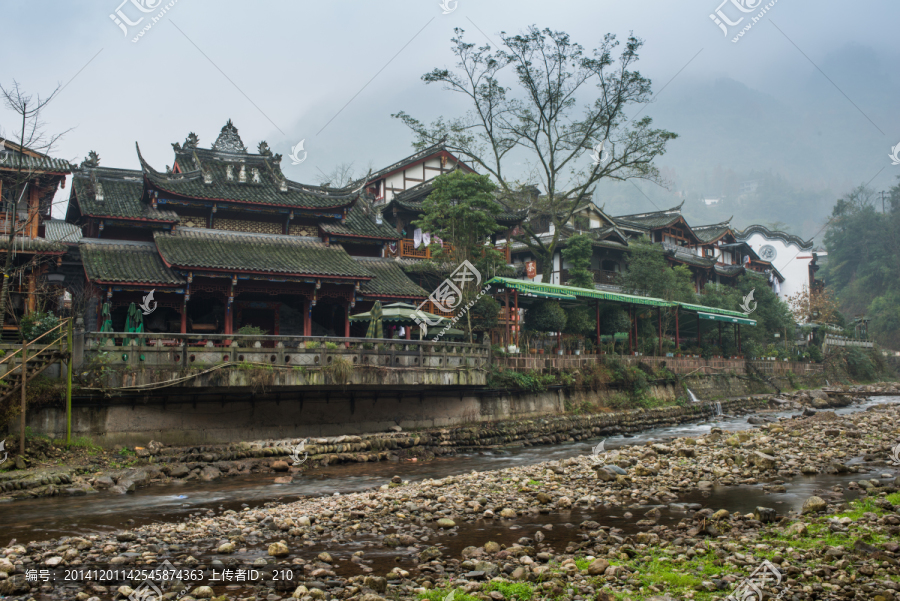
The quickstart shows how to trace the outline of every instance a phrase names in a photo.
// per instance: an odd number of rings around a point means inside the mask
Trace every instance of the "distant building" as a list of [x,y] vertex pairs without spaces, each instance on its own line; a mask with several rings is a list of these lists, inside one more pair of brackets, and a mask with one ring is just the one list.
[[748,194],[752,193],[756,191],[758,187],[758,180],[749,180],[747,181],[741,182],[739,190],[741,195]]
[[763,259],[772,263],[785,278],[784,282],[774,289],[782,299],[801,291],[805,285],[812,290],[816,285],[815,273],[821,264],[819,258],[828,254],[823,251],[814,251],[812,240],[805,241],[794,235],[779,231],[772,231],[761,225],[752,225],[737,233],[738,239],[746,243]]
[[705,198],[701,199],[701,203],[702,202],[707,206],[717,205],[725,198],[723,197],[721,198]]

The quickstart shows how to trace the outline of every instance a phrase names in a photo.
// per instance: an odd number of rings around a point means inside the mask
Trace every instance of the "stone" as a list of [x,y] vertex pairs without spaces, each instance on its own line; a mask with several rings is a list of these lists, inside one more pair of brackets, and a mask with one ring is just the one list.
[[235,545],[231,542],[220,545],[217,550],[217,553],[222,554],[231,554],[235,552]]
[[191,593],[192,596],[197,599],[209,599],[213,597],[214,593],[212,588],[208,586],[201,586],[194,589]]
[[95,479],[92,484],[95,489],[100,490],[105,490],[110,488],[114,486],[113,480],[108,476],[102,476]]
[[704,490],[708,490],[712,489],[714,485],[713,482],[709,481],[704,481],[702,480],[696,483],[699,489]]
[[552,499],[549,495],[543,492],[539,492],[536,496],[536,500],[541,504],[545,504],[549,503]]
[[441,518],[436,521],[436,525],[440,528],[447,529],[456,527],[455,521],[449,518]]
[[438,558],[442,556],[442,552],[436,547],[432,546],[425,549],[419,553],[419,558],[420,562],[424,563]]
[[757,520],[763,523],[770,523],[775,521],[776,517],[776,513],[775,509],[758,506],[757,505],[754,515]]
[[600,481],[605,482],[613,481],[616,477],[614,473],[602,467],[596,469],[596,473],[597,477]]
[[290,466],[287,462],[282,460],[277,460],[279,461],[274,461],[271,465],[271,469],[276,472],[286,472],[290,470]]
[[517,517],[517,514],[515,510],[510,508],[504,508],[500,513],[500,517],[506,519],[513,519]]
[[777,462],[775,457],[755,450],[749,457],[751,464],[765,470],[777,470]]
[[587,570],[589,575],[596,576],[603,575],[609,567],[610,565],[608,561],[604,559],[594,559],[589,565]]
[[283,557],[288,555],[290,551],[286,543],[280,541],[269,545],[268,550],[268,555],[275,557]]
[[484,544],[484,551],[490,554],[495,554],[497,553],[502,549],[498,543],[491,541]]
[[803,504],[801,510],[801,514],[824,512],[828,504],[821,498],[817,496],[810,496]]
[[220,478],[222,475],[219,469],[213,466],[208,465],[203,467],[200,473],[200,479],[204,481],[211,481]]
[[293,482],[293,477],[289,476],[283,476],[279,477],[275,477],[273,482],[276,484],[289,484]]
[[383,577],[366,576],[363,581],[363,585],[368,588],[372,589],[378,593],[385,593],[387,588],[387,579]]

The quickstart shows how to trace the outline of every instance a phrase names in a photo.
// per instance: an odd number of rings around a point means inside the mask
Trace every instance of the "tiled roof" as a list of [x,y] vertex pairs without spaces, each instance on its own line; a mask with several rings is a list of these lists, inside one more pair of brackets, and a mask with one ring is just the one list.
[[[13,247],[14,252],[33,253],[60,254],[65,253],[67,249],[64,244],[43,238],[30,238],[23,236],[14,236]],[[7,235],[0,236],[0,251],[6,251],[9,247],[9,240]]]
[[94,239],[82,239],[79,246],[86,275],[90,281],[102,283],[136,283],[156,285],[183,285],[186,281],[164,264],[155,245],[149,242],[109,241]]
[[741,274],[745,271],[743,265],[729,265],[725,266],[715,265],[714,268],[715,272],[721,275],[730,277]]
[[345,222],[335,221],[319,222],[322,230],[334,236],[340,236],[368,238],[387,240],[396,240],[402,238],[389,223],[376,224],[372,216],[373,212],[366,216],[364,209],[367,205],[361,198],[348,212]]
[[371,273],[358,263],[339,245],[327,245],[315,239],[295,236],[241,233],[227,231],[187,228],[177,228],[170,233],[154,232],[154,237],[159,251],[166,263],[179,268],[209,269],[245,272],[274,273],[293,275],[315,275],[361,279],[369,279],[373,277]]
[[[415,163],[430,156],[446,150],[445,143],[442,141],[423,149],[413,154],[371,174],[367,179],[367,183],[375,182],[377,180],[392,172],[396,171],[410,164]],[[472,170],[462,162],[457,159],[460,164],[464,165],[467,169]]]
[[158,210],[141,201],[143,190],[143,175],[141,171],[109,168],[94,168],[76,171],[73,177],[73,191],[78,207],[82,214],[88,216],[171,223],[178,222],[178,216],[174,211]]
[[[0,169],[7,170],[16,170],[20,167],[26,171],[34,171],[64,173],[70,173],[75,166],[64,160],[53,158],[43,154],[32,151],[21,153],[18,144],[0,138]],[[31,156],[30,152],[39,155]]]
[[81,228],[77,225],[69,223],[63,220],[53,219],[44,221],[45,233],[45,238],[50,241],[66,243],[77,243],[82,237],[82,233]]
[[669,226],[677,221],[682,217],[681,212],[682,204],[667,210],[646,213],[616,216],[614,220],[623,222],[627,225],[638,226],[647,229]]
[[[350,206],[358,196],[358,191],[347,188],[335,189],[310,186],[287,180],[282,174],[279,163],[280,158],[267,155],[239,153],[227,153],[214,150],[191,148],[176,150],[176,162],[183,173],[173,174],[161,173],[152,168],[142,157],[138,147],[138,154],[144,174],[152,186],[158,190],[183,197],[214,201],[257,204],[302,209],[339,209]],[[240,174],[243,166],[245,181],[240,182]],[[232,179],[227,178],[231,166]],[[254,174],[254,168],[258,176],[258,183]]]
[[796,245],[802,249],[807,251],[813,249],[813,240],[805,241],[794,235],[779,231],[772,231],[761,225],[751,225],[743,230],[734,232],[739,241],[746,241],[753,233],[759,233],[765,237],[771,239],[779,239],[788,244],[792,244]]
[[411,280],[406,275],[397,261],[387,258],[354,257],[355,260],[375,275],[375,279],[363,284],[360,291],[366,296],[383,296],[426,299],[429,293]]
[[716,224],[697,226],[691,228],[697,237],[701,242],[708,243],[715,241],[728,232],[732,230],[730,224],[731,218],[723,222]]
[[[392,205],[396,205],[399,209],[418,213],[422,210],[421,206],[423,202],[433,190],[433,180],[418,184],[395,195],[390,201],[382,206],[382,210],[387,211]],[[506,206],[498,200],[498,203],[503,211],[495,216],[495,221],[500,225],[514,225],[520,223],[527,215],[527,211],[523,210],[517,211]]]

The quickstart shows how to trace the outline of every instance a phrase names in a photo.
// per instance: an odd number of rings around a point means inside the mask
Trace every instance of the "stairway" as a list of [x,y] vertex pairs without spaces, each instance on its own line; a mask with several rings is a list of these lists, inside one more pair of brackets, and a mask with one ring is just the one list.
[[[26,368],[27,370],[27,379],[29,382],[42,373],[51,365],[63,361],[65,358],[66,354],[58,349],[51,348],[33,356],[29,354]],[[20,393],[20,389],[22,378],[22,369],[18,368],[11,373],[0,378],[0,405],[4,405],[13,396]],[[19,365],[16,361],[14,365]],[[21,357],[20,353],[17,358]]]

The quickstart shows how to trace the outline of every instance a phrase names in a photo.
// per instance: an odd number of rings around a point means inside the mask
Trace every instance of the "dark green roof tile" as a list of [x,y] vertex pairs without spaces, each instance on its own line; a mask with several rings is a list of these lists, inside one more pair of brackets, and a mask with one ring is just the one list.
[[344,251],[340,245],[327,245],[315,239],[295,236],[240,233],[227,231],[186,228],[178,228],[169,233],[155,232],[154,236],[161,255],[167,263],[175,267],[191,269],[211,269],[244,272],[275,273],[298,276],[313,275],[358,279],[369,279],[373,277],[371,273]]
[[158,210],[141,201],[143,190],[143,175],[141,171],[121,169],[100,168],[78,170],[73,177],[74,193],[81,213],[86,216],[172,223],[178,222],[178,215],[174,211]]
[[90,281],[101,283],[136,283],[154,285],[180,285],[185,283],[184,279],[175,273],[164,264],[155,245],[150,242],[105,241],[96,239],[82,239],[79,246],[85,271]]
[[364,296],[385,297],[417,298],[422,299],[428,297],[429,293],[407,277],[400,265],[397,261],[387,258],[377,258],[353,257],[357,262],[375,275],[374,279],[362,285],[361,290]]
[[344,223],[337,221],[320,222],[321,229],[329,234],[340,237],[342,236],[358,238],[370,238],[386,240],[396,240],[402,237],[387,223],[377,224],[371,216],[364,213],[364,201],[360,200],[355,206],[350,209]]

